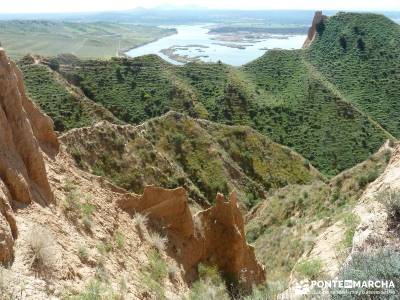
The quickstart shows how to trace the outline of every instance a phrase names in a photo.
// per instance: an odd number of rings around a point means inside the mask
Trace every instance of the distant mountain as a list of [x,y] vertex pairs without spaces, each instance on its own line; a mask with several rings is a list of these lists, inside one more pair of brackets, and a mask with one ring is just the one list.
[[[175,8],[167,6],[150,9],[143,9],[141,8],[128,11],[112,12],[104,12],[87,16],[81,19],[87,21],[115,21],[157,25],[174,24],[214,23],[250,23],[265,24],[269,25],[274,24],[308,25],[313,15],[314,11],[301,11],[279,10],[274,11],[262,10],[220,10],[200,8],[184,7]],[[336,11],[332,11],[328,14],[334,14]]]
[[[88,12],[76,13],[46,13],[24,14],[0,14],[0,20],[13,20],[17,19],[32,20],[42,19],[51,20],[63,20],[85,22],[96,22],[100,21],[133,23],[138,24],[165,25],[204,23],[249,23],[269,25],[283,24],[294,25],[308,25],[314,14],[314,10],[249,10],[209,9],[199,6],[177,6],[168,4],[149,9],[141,7],[129,10],[121,11]],[[394,20],[400,20],[400,12],[393,11],[383,12],[380,13]],[[334,10],[328,10],[323,13],[329,16],[335,15],[338,11]]]
[[164,5],[160,5],[153,8],[150,10],[204,10],[202,11],[207,10],[207,8],[206,6],[194,5],[178,5],[166,4],[162,4]]

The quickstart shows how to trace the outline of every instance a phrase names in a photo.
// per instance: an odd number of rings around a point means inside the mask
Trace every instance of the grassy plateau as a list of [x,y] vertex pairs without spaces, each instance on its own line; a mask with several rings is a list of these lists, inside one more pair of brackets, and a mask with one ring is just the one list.
[[16,60],[30,53],[41,55],[50,56],[66,53],[73,54],[81,58],[109,58],[117,55],[125,50],[150,42],[162,37],[175,33],[175,31],[170,29],[164,29],[153,26],[146,26],[118,23],[100,22],[94,23],[34,20],[32,21],[0,21],[0,42],[7,50],[8,55]]

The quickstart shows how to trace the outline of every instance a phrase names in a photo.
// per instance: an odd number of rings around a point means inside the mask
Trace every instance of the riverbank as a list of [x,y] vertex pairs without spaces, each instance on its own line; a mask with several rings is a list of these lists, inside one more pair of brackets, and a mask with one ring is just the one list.
[[179,32],[174,28],[170,28],[169,29],[174,31],[170,33],[163,36],[158,37],[143,43],[135,45],[135,46],[126,47],[122,49],[119,51],[119,55],[121,56],[130,57],[126,55],[126,53],[137,48],[153,43],[158,41],[161,39],[171,36],[175,35]]
[[215,62],[220,61],[235,66],[239,66],[251,61],[259,57],[265,53],[261,48],[299,49],[303,45],[306,35],[279,35],[263,34],[257,33],[257,38],[251,39],[244,39],[244,36],[236,37],[232,36],[229,42],[221,39],[217,39],[215,35],[208,34],[210,31],[209,24],[202,25],[181,25],[175,26],[177,33],[173,35],[161,38],[154,42],[126,51],[125,55],[129,57],[136,57],[151,54],[158,55],[165,60],[174,64],[180,64],[194,61]]

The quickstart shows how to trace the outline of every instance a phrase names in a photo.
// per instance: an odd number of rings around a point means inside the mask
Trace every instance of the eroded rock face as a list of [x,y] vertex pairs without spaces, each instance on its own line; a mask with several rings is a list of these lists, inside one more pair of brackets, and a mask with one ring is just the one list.
[[250,289],[252,285],[265,281],[265,272],[262,266],[258,264],[252,247],[246,243],[244,229],[244,222],[237,203],[236,194],[232,193],[228,202],[220,193],[216,199],[216,204],[208,209],[200,212],[193,217],[189,209],[186,189],[180,188],[171,190],[149,186],[144,189],[143,195],[139,196],[128,194],[118,203],[121,208],[130,213],[138,212],[147,215],[154,221],[160,223],[166,230],[170,241],[173,246],[172,253],[185,270],[187,281],[195,280],[198,263],[204,263],[217,266],[226,278],[246,289]]
[[309,47],[311,43],[312,43],[316,36],[318,27],[320,24],[322,22],[328,18],[328,17],[322,14],[322,11],[316,11],[314,15],[314,16],[311,27],[309,29],[307,37],[303,45],[303,48],[305,48]]
[[4,50],[0,48],[0,263],[5,263],[12,260],[12,250],[13,242],[17,235],[17,229],[13,215],[12,207],[18,207],[25,204],[29,204],[33,201],[46,205],[53,201],[53,195],[47,178],[43,156],[41,149],[49,153],[57,153],[59,145],[57,138],[53,130],[52,120],[42,113],[25,95],[21,73],[18,69],[7,57]]
[[250,289],[253,284],[257,284],[265,281],[265,273],[262,267],[258,263],[255,256],[253,247],[247,244],[245,236],[244,223],[237,201],[236,193],[234,191],[230,196],[230,198],[227,202],[222,194],[217,195],[215,205],[208,209],[197,214],[196,217],[200,218],[203,227],[205,248],[205,254],[201,259],[213,265],[217,265],[224,274],[235,283],[240,283],[246,289]]

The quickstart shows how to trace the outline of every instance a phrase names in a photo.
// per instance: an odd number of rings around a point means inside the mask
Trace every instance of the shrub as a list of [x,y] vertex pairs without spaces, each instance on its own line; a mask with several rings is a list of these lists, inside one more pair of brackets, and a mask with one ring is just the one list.
[[110,284],[106,284],[96,279],[92,279],[86,286],[84,290],[76,296],[63,297],[69,300],[120,300],[124,299],[124,296],[126,292],[126,288],[121,282],[120,285],[119,291],[115,291]]
[[198,270],[199,276],[199,280],[193,283],[189,296],[189,300],[201,300],[205,299],[214,300],[229,300],[230,298],[228,293],[224,282],[221,276],[216,267],[208,266],[199,263]]
[[[371,252],[355,254],[349,263],[342,268],[338,275],[338,280],[369,281],[385,280],[392,281],[395,286],[393,289],[383,288],[378,288],[370,289],[361,287],[352,289],[335,287],[330,290],[331,297],[333,300],[346,299],[350,300],[355,299],[398,299],[398,295],[400,294],[400,253],[392,249],[381,249],[375,252]],[[373,294],[367,295],[366,292],[383,292],[383,294]]]
[[332,192],[331,197],[331,202],[333,202],[333,203],[337,201],[340,197],[340,188],[336,187],[335,187]]
[[400,193],[395,191],[389,190],[384,192],[383,192],[378,195],[378,200],[384,205],[388,215],[392,220],[393,221],[399,221],[400,219]]
[[105,263],[105,261],[103,257],[101,257],[97,262],[96,266],[95,275],[96,279],[102,282],[109,282],[109,275],[106,268]]
[[112,246],[110,242],[99,242],[96,247],[97,247],[98,252],[102,255],[104,255],[108,253],[112,250]]
[[75,211],[79,210],[80,206],[79,195],[78,190],[74,187],[67,186],[67,192],[68,192],[65,198],[64,205],[65,212],[66,211]]
[[81,219],[86,229],[90,229],[92,226],[92,215],[95,210],[95,206],[89,203],[87,199],[86,202],[82,204],[81,203],[80,209]]
[[154,248],[161,252],[161,251],[165,251],[168,240],[167,237],[162,236],[158,233],[157,232],[153,232],[149,234],[149,241]]
[[162,282],[167,275],[168,273],[168,268],[165,262],[161,256],[157,251],[151,250],[148,255],[149,263],[147,270],[149,271],[149,273],[154,280],[158,282]]
[[89,283],[82,292],[78,295],[70,298],[72,300],[96,300],[101,299],[102,290],[101,283],[101,282],[97,280],[93,280],[89,282]]
[[172,136],[172,143],[174,146],[176,154],[177,153],[181,153],[182,151],[182,146],[184,142],[185,138],[182,134],[177,133]]
[[81,261],[87,261],[89,257],[89,254],[86,247],[84,245],[80,245],[78,249],[78,255]]
[[78,218],[81,219],[82,223],[88,231],[92,226],[92,216],[95,210],[95,206],[90,203],[90,199],[88,195],[83,194],[74,186],[71,183],[67,182],[64,188],[67,192],[67,194],[64,201],[63,206],[64,211],[67,216],[74,221]]
[[246,193],[246,197],[244,201],[245,205],[246,205],[247,209],[251,209],[253,207],[261,201],[262,200],[258,198],[260,197],[255,196],[254,193]]
[[40,275],[45,277],[49,276],[54,269],[56,262],[56,252],[54,239],[50,232],[41,227],[37,226],[32,228],[28,238],[29,247],[31,259],[30,266]]
[[132,218],[134,223],[136,227],[142,235],[143,234],[147,231],[148,220],[148,217],[145,215],[137,213],[135,213]]
[[358,225],[360,221],[358,217],[354,213],[350,213],[344,216],[344,223],[346,227],[346,229],[344,239],[342,242],[342,246],[343,245],[345,249],[352,247],[352,245],[354,234]]
[[365,49],[365,43],[363,39],[362,38],[358,38],[357,41],[357,47],[360,51],[364,51]]
[[339,40],[340,45],[343,50],[347,50],[347,41],[345,36],[341,36]]
[[368,184],[376,179],[379,175],[378,171],[374,169],[372,170],[370,170],[367,174],[361,175],[363,176],[358,177],[358,184],[360,188],[363,188]]
[[119,231],[117,231],[114,236],[114,237],[116,244],[116,245],[118,249],[122,249],[124,247],[125,241],[125,236]]
[[296,272],[303,278],[314,279],[316,279],[317,276],[321,274],[322,264],[321,260],[315,259],[312,259],[308,260],[304,260],[300,262],[299,263],[295,268]]
[[142,269],[141,276],[141,280],[144,285],[150,293],[155,294],[156,298],[154,299],[165,299],[165,292],[163,283],[168,274],[168,267],[167,265],[159,253],[155,250],[150,250],[148,257],[148,264]]

